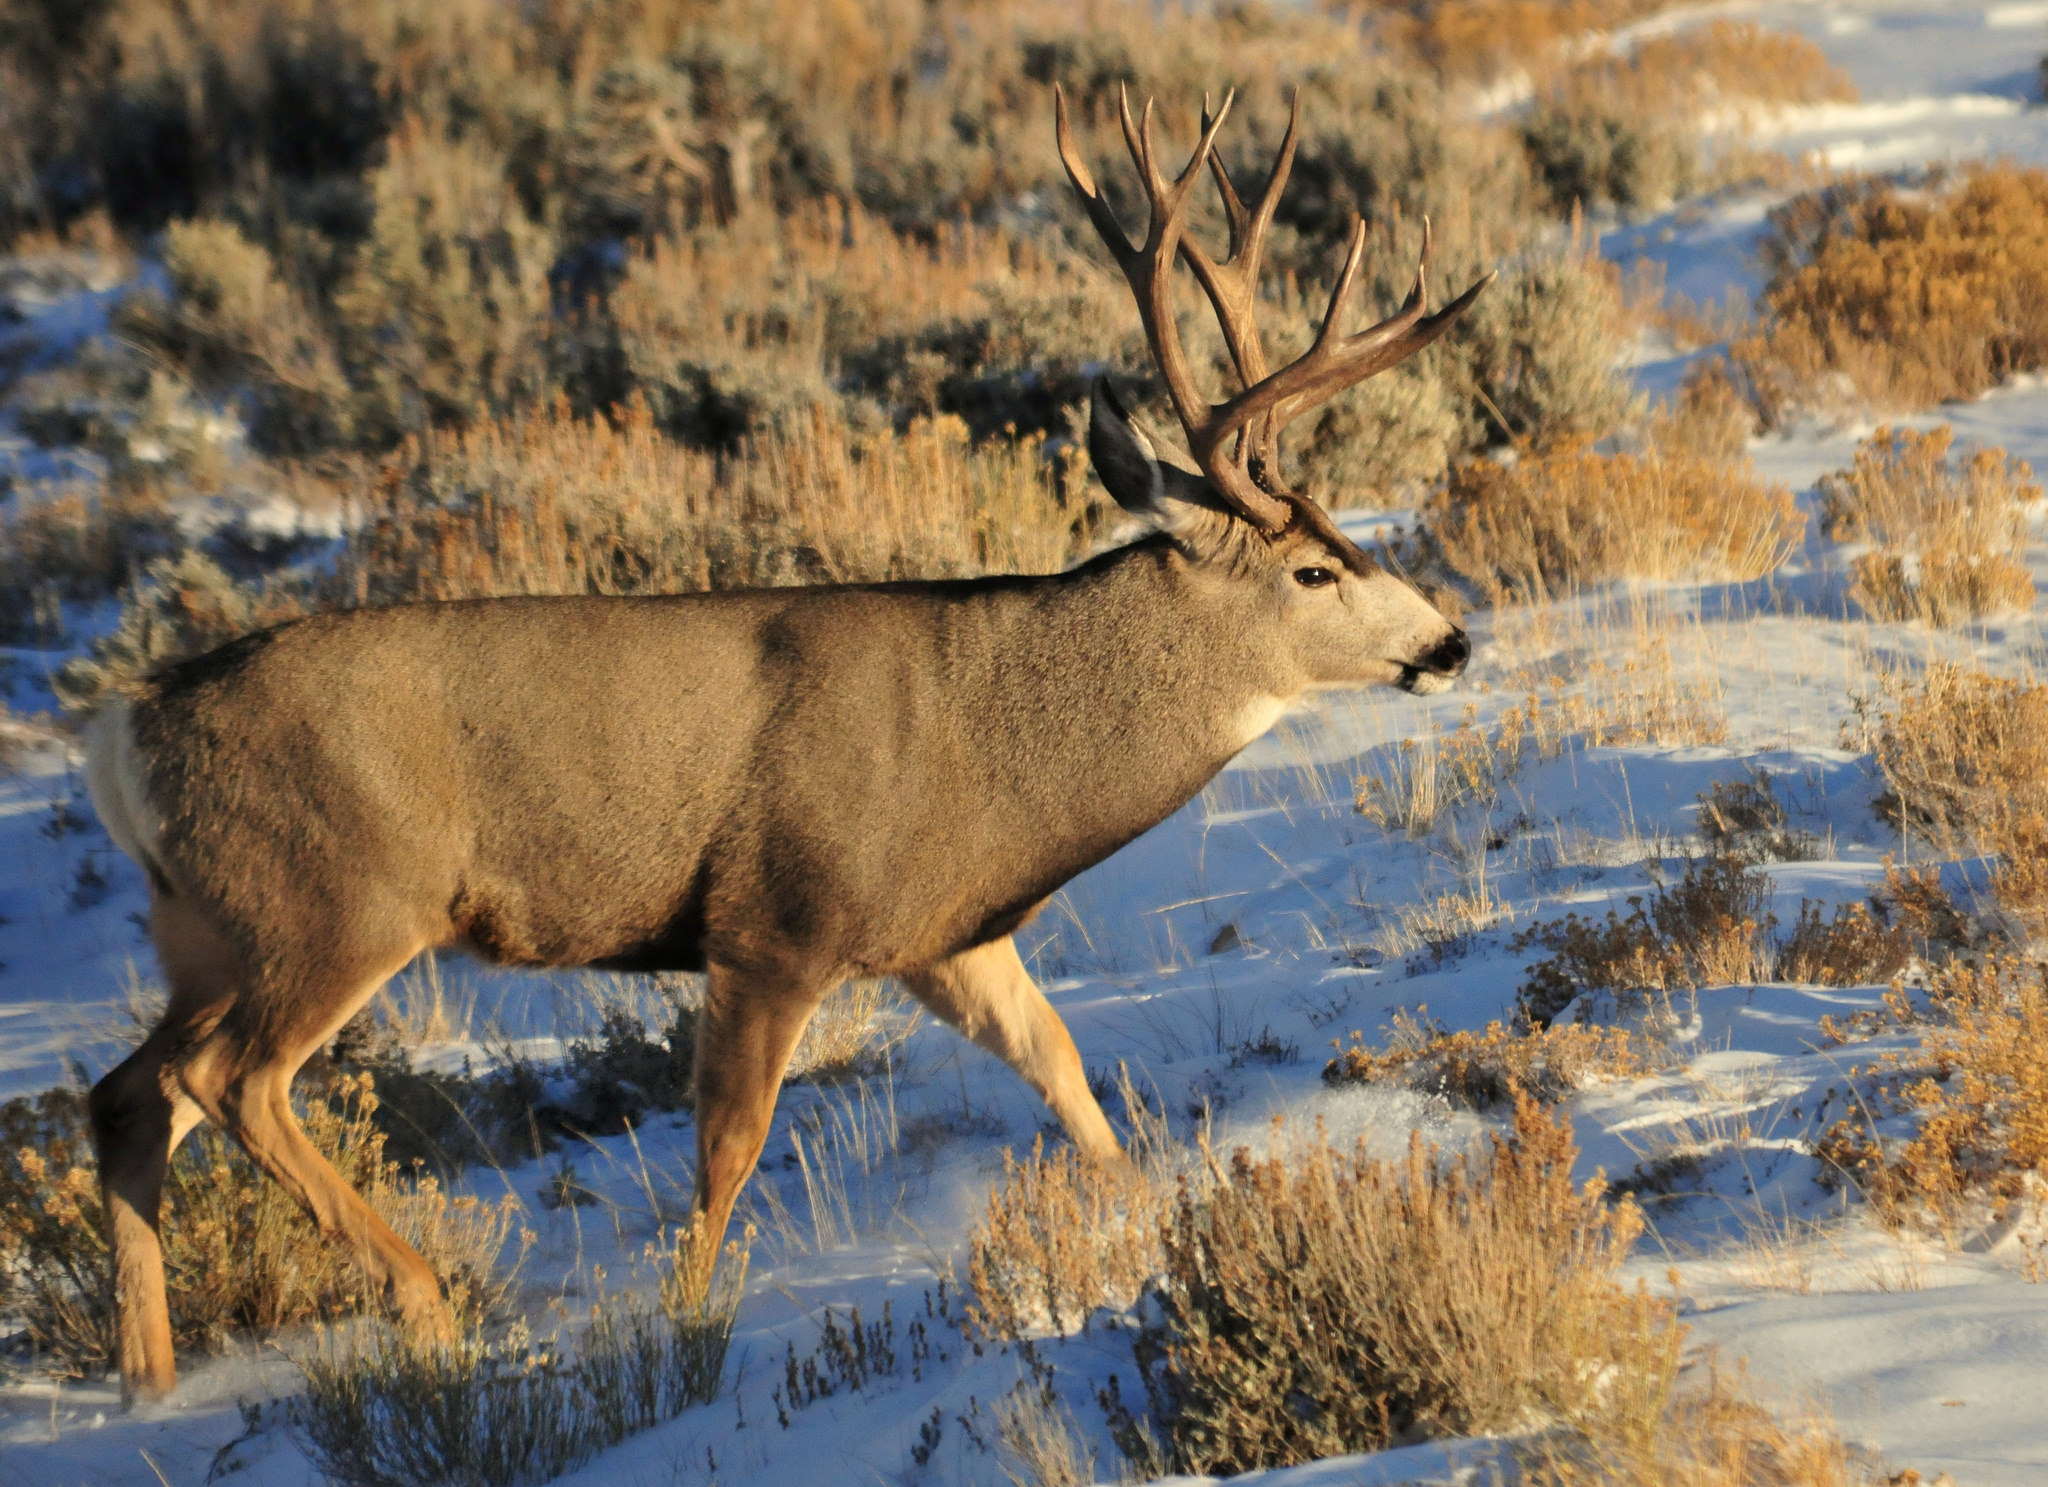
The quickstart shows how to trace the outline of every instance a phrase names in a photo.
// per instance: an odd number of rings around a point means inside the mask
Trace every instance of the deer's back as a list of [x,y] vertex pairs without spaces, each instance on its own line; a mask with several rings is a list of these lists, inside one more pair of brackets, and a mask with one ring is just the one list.
[[131,707],[131,728],[162,826],[154,857],[167,883],[202,896],[252,935],[340,932],[366,914],[400,919],[427,942],[462,940],[505,962],[690,968],[775,943],[812,946],[865,970],[903,969],[1005,928],[1068,874],[1120,843],[1110,826],[1084,827],[1076,861],[1039,861],[1019,840],[1060,837],[1030,776],[1005,761],[1005,744],[1055,725],[1042,677],[1022,677],[1007,628],[1043,632],[1028,585],[762,591],[659,599],[537,598],[403,607],[316,617],[246,638],[164,672]]

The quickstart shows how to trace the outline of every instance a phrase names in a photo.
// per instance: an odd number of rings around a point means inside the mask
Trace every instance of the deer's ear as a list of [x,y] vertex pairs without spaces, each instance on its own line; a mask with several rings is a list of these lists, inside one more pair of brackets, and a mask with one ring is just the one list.
[[1150,521],[1188,546],[1203,550],[1224,533],[1232,519],[1203,476],[1161,457],[1149,436],[1116,398],[1106,378],[1097,378],[1093,384],[1088,444],[1091,460],[1106,489],[1125,511]]

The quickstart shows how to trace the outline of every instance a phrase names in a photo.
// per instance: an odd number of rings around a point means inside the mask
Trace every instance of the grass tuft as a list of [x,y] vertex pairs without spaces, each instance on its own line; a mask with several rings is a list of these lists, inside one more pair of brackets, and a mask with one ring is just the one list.
[[1950,902],[1937,881],[1902,870],[1893,876],[1898,893],[1941,938],[1968,939],[1959,926],[1973,908],[1995,908],[2011,920],[1999,933],[2021,940],[2048,929],[2048,733],[2048,684],[1996,677],[1977,669],[1944,662],[1931,665],[1916,684],[1900,673],[1884,678],[1875,696],[1857,699],[1863,745],[1872,751],[1888,785],[1875,803],[1879,816],[1901,831],[1920,856],[1990,858],[1991,905],[1957,906]]
[[699,1241],[686,1230],[654,1254],[663,1274],[657,1300],[601,1297],[580,1336],[538,1343],[518,1329],[495,1341],[470,1327],[453,1343],[414,1342],[381,1328],[368,1341],[343,1342],[331,1334],[324,1349],[299,1360],[308,1385],[292,1421],[314,1464],[330,1481],[350,1487],[504,1487],[549,1481],[625,1439],[717,1397],[745,1273],[745,1246],[728,1246],[707,1290],[692,1283],[701,1268],[691,1250]]
[[1775,570],[1799,547],[1806,525],[1788,488],[1762,482],[1749,467],[1678,448],[1639,454],[1602,454],[1585,447],[1568,447],[1507,462],[1485,458],[1460,467],[1446,486],[1426,502],[1421,514],[1448,564],[1496,603],[1542,601],[1617,578],[1752,580]]

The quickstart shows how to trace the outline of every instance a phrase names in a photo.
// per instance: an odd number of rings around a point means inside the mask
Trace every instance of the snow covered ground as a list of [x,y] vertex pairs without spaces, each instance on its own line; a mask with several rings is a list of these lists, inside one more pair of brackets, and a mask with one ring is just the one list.
[[[1353,810],[1354,780],[1392,767],[1403,739],[1506,707],[1535,663],[1572,678],[1636,632],[1627,602],[1477,620],[1471,685],[1429,702],[1383,693],[1322,698],[1245,752],[1200,800],[1067,889],[1027,935],[1027,954],[1094,1070],[1127,1062],[1183,1131],[1206,1105],[1224,1136],[1260,1141],[1272,1114],[1397,1146],[1417,1124],[1453,1141],[1473,1120],[1411,1093],[1325,1089],[1318,1076],[1331,1041],[1421,1006],[1451,1027],[1507,1015],[1532,953],[1509,950],[1512,928],[1641,893],[1693,830],[1698,792],[1766,767],[1825,849],[1817,860],[1773,866],[1779,914],[1863,897],[1896,841],[1871,815],[1868,762],[1837,747],[1852,692],[1882,665],[1957,653],[2016,674],[2048,674],[2048,609],[1944,635],[1842,619],[1842,562],[1818,540],[1770,582],[1738,587],[1666,587],[1636,597],[1690,687],[1722,697],[1731,722],[1725,747],[1589,749],[1522,772],[1497,809],[1529,827],[1490,851],[1483,821],[1417,841],[1370,824]],[[1620,1176],[1674,1148],[1707,1150],[1697,1195],[1664,1200],[1634,1268],[1661,1290],[1675,1279],[1695,1340],[1743,1360],[1775,1398],[1823,1403],[1852,1440],[1963,1487],[2048,1481],[2048,1289],[2021,1279],[2009,1237],[1987,1235],[1958,1255],[1910,1248],[1841,1213],[1802,1145],[1832,1120],[1848,1053],[1823,1049],[1817,1020],[1875,1005],[1878,992],[1759,986],[1712,990],[1682,1009],[1687,1061],[1663,1075],[1586,1094],[1573,1107],[1585,1168]],[[569,1481],[597,1484],[1000,1483],[986,1417],[1023,1369],[1007,1350],[966,1351],[954,1333],[912,1375],[904,1329],[937,1300],[1005,1147],[1028,1147],[1045,1114],[1014,1077],[943,1029],[913,1032],[887,1078],[859,1088],[790,1087],[750,1203],[762,1231],[726,1397],[605,1455]],[[134,981],[149,974],[139,877],[94,822],[71,760],[44,748],[0,784],[0,1097],[105,1067]],[[2033,103],[2048,6],[1931,0],[1770,0],[1685,13],[1746,16],[1808,34],[1852,74],[1864,101],[1796,112],[1779,125],[1783,147],[1865,169],[1996,154],[2048,164],[2048,112]],[[113,1385],[0,1388],[0,1487],[207,1481],[226,1471],[265,1487],[316,1480],[280,1419],[297,1371],[272,1347],[191,1367],[171,1402],[122,1415]],[[627,1275],[642,1244],[688,1200],[691,1127],[682,1115],[568,1156],[609,1205],[549,1210],[538,1199],[560,1159],[473,1181],[488,1196],[510,1184],[539,1238],[522,1271],[532,1307],[588,1291],[594,1266]],[[1605,233],[1609,257],[1662,261],[1671,286],[1700,301],[1756,288],[1751,252],[1768,199],[1731,198]],[[894,1375],[778,1419],[772,1394],[787,1346],[810,1352],[825,1306],[875,1319],[888,1303],[906,1360]],[[1917,418],[2048,466],[2048,386],[2024,385]],[[1439,961],[1387,952],[1403,910],[1477,883],[1505,907],[1503,924]],[[1094,1391],[1112,1372],[1134,1385],[1127,1334],[1099,1327],[1044,1349],[1070,1411],[1115,1474]],[[1269,1487],[1473,1479],[1481,1445],[1419,1447],[1277,1474]],[[455,968],[476,1032],[562,1037],[551,982]],[[1806,493],[1868,430],[1849,427],[1757,444],[1762,470]],[[791,1131],[822,1132],[845,1177],[828,1202],[796,1170]],[[48,706],[48,655],[1,652],[17,713]],[[1639,375],[1652,392],[1675,384],[1680,360],[1649,357]],[[2048,548],[2035,544],[2034,578],[2048,593]],[[237,1403],[265,1405],[251,1430]]]

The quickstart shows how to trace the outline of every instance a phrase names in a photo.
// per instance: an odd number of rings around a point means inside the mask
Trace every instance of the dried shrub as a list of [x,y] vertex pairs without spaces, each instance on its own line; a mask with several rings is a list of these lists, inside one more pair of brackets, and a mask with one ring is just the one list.
[[1631,410],[1630,382],[1619,362],[1632,334],[1617,282],[1597,256],[1597,241],[1574,219],[1571,235],[1561,244],[1527,252],[1501,265],[1488,261],[1476,267],[1503,269],[1502,278],[1484,294],[1445,343],[1449,353],[1439,364],[1465,424],[1463,449],[1477,451],[1506,440],[1537,449],[1568,446],[1610,435]]
[[1922,190],[1871,177],[1833,185],[1774,210],[1762,255],[1775,270],[1764,296],[1771,318],[1766,329],[1733,347],[1732,354],[1768,427],[1781,427],[1804,412],[1913,409],[1975,396],[2013,375],[2048,364],[2048,173],[2003,162],[1966,167],[1957,178],[1934,177]]
[[[1888,785],[1875,804],[1880,817],[1943,857],[1986,856],[1994,860],[1989,884],[1996,906],[2012,917],[2022,937],[2048,926],[2048,875],[2042,867],[2048,844],[2048,684],[1995,677],[1978,670],[1944,662],[1930,665],[1916,686],[1901,674],[1886,678],[1877,697],[1858,699],[1864,734]],[[1900,891],[1932,917],[1958,922],[1968,915],[1948,902],[1937,881],[1902,882]]]
[[352,271],[333,299],[349,371],[358,391],[358,418],[367,437],[388,440],[432,426],[460,425],[543,397],[548,387],[549,274],[558,253],[549,227],[532,219],[512,188],[504,155],[472,135],[452,142],[422,120],[412,119],[390,139],[387,159],[368,182],[375,208],[367,239],[354,254]]
[[0,512],[0,640],[61,642],[64,630],[62,604],[67,601],[100,599],[120,589],[137,567],[175,545],[175,522],[158,489],[120,484],[94,489],[74,484],[50,488],[18,487]]
[[1724,842],[1687,861],[1680,877],[1647,896],[1630,895],[1627,915],[1611,910],[1600,920],[1575,914],[1533,926],[1514,937],[1513,949],[1544,948],[1551,955],[1532,966],[1520,993],[1524,1016],[1545,1024],[1581,993],[1610,996],[1619,1002],[1714,986],[1750,984],[1774,980],[1833,986],[1858,986],[1884,982],[1904,969],[1913,956],[1914,937],[1908,917],[1896,912],[1889,897],[1838,906],[1831,916],[1815,901],[1803,900],[1791,930],[1781,936],[1771,906],[1773,881],[1740,842]]
[[1384,44],[1410,54],[1451,81],[1489,82],[1520,71],[1539,71],[1589,32],[1609,30],[1657,11],[1661,0],[1406,0],[1337,0],[1330,8],[1367,24]]
[[1717,781],[1699,796],[1698,830],[1713,852],[1757,863],[1812,860],[1820,855],[1820,843],[1813,833],[1793,826],[1786,807],[1773,788],[1769,770],[1760,768],[1753,776],[1737,781]]
[[[1832,1127],[1817,1146],[1817,1155],[1855,1184],[1886,1223],[1929,1225],[1952,1234],[1977,1207],[2034,1201],[2034,1181],[2048,1175],[2048,965],[2006,956],[1941,966],[1930,979],[1920,1048],[1884,1055],[1868,1070],[1876,1084],[1851,1116]],[[1909,1113],[1916,1123],[1912,1136],[1902,1139],[1880,1134],[1876,1126],[1895,1111]]]
[[[291,1198],[220,1134],[204,1127],[174,1153],[166,1184],[161,1228],[173,1339],[180,1349],[218,1350],[234,1333],[258,1333],[375,1310],[380,1303],[343,1247],[326,1243]],[[19,1318],[36,1353],[52,1370],[69,1377],[98,1377],[115,1358],[112,1272],[83,1093],[61,1089],[0,1105],[0,1310]],[[512,1225],[513,1207],[450,1196],[432,1176],[413,1178],[388,1161],[374,1120],[378,1100],[368,1077],[345,1077],[301,1107],[302,1124],[310,1141],[429,1264],[459,1312],[473,1315],[494,1305],[502,1287],[496,1266]]]
[[1003,1181],[991,1192],[986,1213],[969,1235],[969,1276],[975,1298],[966,1315],[987,1336],[1013,1341],[1045,1328],[1062,1333],[1080,1325],[1098,1306],[1128,1307],[1160,1265],[1160,1223],[1170,1200],[1172,1153],[1164,1121],[1139,1095],[1127,1071],[1120,1070],[1117,1089],[1133,1125],[1128,1144],[1130,1159],[1122,1164],[1091,1163],[1066,1144],[1047,1152],[1041,1136],[1023,1162],[1005,1150]]
[[1404,1158],[1390,1162],[1314,1139],[1290,1154],[1279,1144],[1262,1160],[1243,1148],[1215,1163],[1203,1186],[1184,1185],[1165,1231],[1166,1269],[1157,1294],[1165,1324],[1140,1340],[1140,1360],[1165,1459],[1160,1462],[1126,1409],[1111,1422],[1134,1465],[1220,1476],[1386,1447],[1397,1439],[1526,1429],[1532,1420],[1567,1420],[1595,1409],[1609,1368],[1660,1399],[1677,1371],[1679,1333],[1665,1305],[1619,1287],[1614,1277],[1642,1224],[1631,1201],[1610,1206],[1598,1181],[1574,1188],[1570,1130],[1526,1098],[1517,1101],[1511,1135],[1446,1161],[1415,1138]]
[[585,1135],[611,1135],[638,1125],[649,1110],[668,1112],[693,1107],[697,1008],[680,996],[672,998],[666,1026],[652,1029],[632,1010],[616,1005],[601,1008],[598,1028],[570,1041],[564,1071],[575,1087],[573,1103],[558,1119]]
[[1831,100],[1854,101],[1856,89],[1813,42],[1791,33],[1768,30],[1752,22],[1714,20],[1705,25],[1647,38],[1628,51],[1601,51],[1552,78],[1521,125],[1522,139],[1536,173],[1560,208],[1606,202],[1631,211],[1656,210],[1703,186],[1715,185],[1742,156],[1724,144],[1716,161],[1713,135],[1740,137],[1744,125],[1772,108]]
[[89,655],[67,661],[56,677],[56,691],[68,708],[87,713],[103,698],[130,688],[159,666],[206,651],[248,632],[304,615],[320,605],[298,585],[286,581],[246,583],[237,580],[197,549],[151,562],[125,592],[117,628],[94,641]]
[[1626,916],[1611,909],[1601,921],[1570,914],[1562,920],[1535,925],[1517,935],[1512,946],[1519,951],[1540,946],[1551,954],[1532,968],[1519,996],[1529,1019],[1544,1025],[1581,993],[1606,994],[1618,1000],[1711,986],[1760,982],[1771,979],[1771,882],[1769,875],[1740,858],[1708,854],[1688,860],[1680,878],[1648,896],[1630,895]]
[[1760,481],[1745,461],[1736,466],[1684,451],[1603,454],[1575,446],[1512,461],[1484,459],[1465,464],[1423,507],[1422,516],[1449,565],[1496,602],[1534,602],[1620,577],[1751,580],[1775,570],[1799,547],[1806,525],[1789,488]]
[[1832,916],[1824,916],[1820,903],[1803,899],[1798,917],[1778,945],[1774,973],[1776,979],[1802,984],[1835,987],[1865,986],[1885,983],[1902,974],[1913,961],[1915,939],[1908,921],[1869,903],[1857,902],[1838,905]]
[[240,392],[246,399],[251,441],[268,452],[300,454],[340,442],[347,435],[349,390],[330,337],[302,294],[284,282],[270,253],[229,222],[203,219],[172,224],[164,235],[163,262],[171,293],[143,292],[124,301],[113,320],[116,332],[175,366],[200,389],[217,394]]
[[292,1429],[327,1480],[350,1487],[504,1487],[553,1480],[611,1446],[717,1397],[745,1276],[746,1246],[728,1245],[706,1287],[695,1283],[710,1245],[687,1229],[648,1251],[660,1274],[656,1299],[601,1296],[580,1336],[537,1342],[520,1330],[493,1342],[471,1327],[452,1344],[410,1341],[386,1331],[346,1345],[330,1338],[325,1349],[299,1360],[308,1388],[291,1412]]
[[1642,1077],[1655,1067],[1650,1048],[1640,1036],[1621,1028],[1580,1024],[1546,1027],[1490,1022],[1483,1033],[1448,1029],[1428,1018],[1426,1008],[1394,1014],[1385,1049],[1366,1049],[1360,1032],[1326,1064],[1322,1077],[1327,1085],[1397,1081],[1419,1091],[1438,1094],[1473,1109],[1487,1109],[1526,1096],[1548,1105],[1598,1081]]
[[1823,531],[1832,541],[1871,544],[1872,550],[1856,559],[1851,597],[1873,617],[1890,620],[1917,619],[1940,626],[2032,604],[2035,589],[2024,559],[2030,507],[2043,498],[2029,465],[1997,448],[1978,449],[1959,470],[1951,466],[1952,429],[1945,425],[1927,432],[1881,427],[1858,447],[1851,468],[1823,477],[1819,487]]

